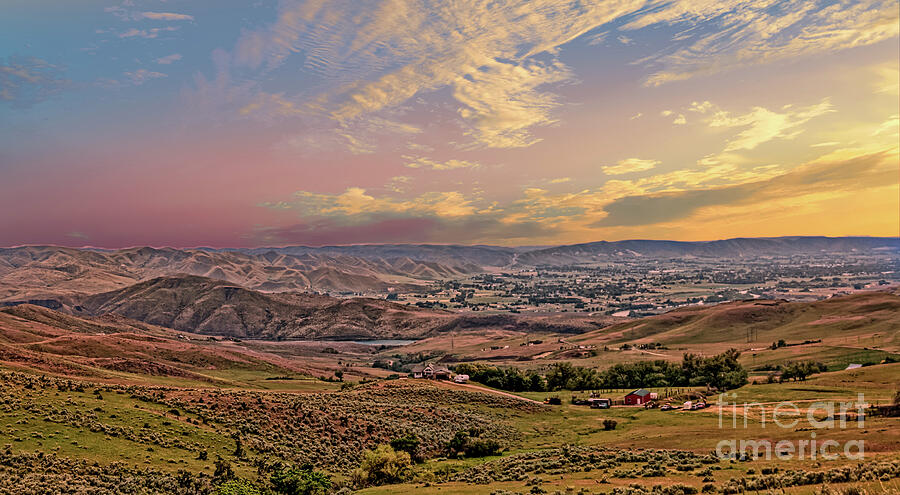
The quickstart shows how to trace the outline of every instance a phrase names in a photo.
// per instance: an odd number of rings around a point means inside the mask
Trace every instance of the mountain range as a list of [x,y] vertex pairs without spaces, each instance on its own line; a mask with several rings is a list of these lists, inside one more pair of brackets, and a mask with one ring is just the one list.
[[42,300],[70,296],[80,296],[119,289],[151,278],[187,274],[221,280],[250,289],[264,292],[317,291],[344,293],[384,294],[393,290],[412,292],[425,288],[436,280],[456,278],[498,268],[511,269],[634,259],[667,259],[691,257],[718,258],[743,258],[831,253],[900,252],[900,239],[864,237],[781,237],[777,238],[745,238],[703,242],[685,242],[650,240],[604,241],[563,246],[514,248],[494,246],[430,245],[367,245],[308,247],[300,246],[242,249],[193,248],[189,249],[140,247],[115,250],[45,246],[28,246],[0,249],[0,301]]

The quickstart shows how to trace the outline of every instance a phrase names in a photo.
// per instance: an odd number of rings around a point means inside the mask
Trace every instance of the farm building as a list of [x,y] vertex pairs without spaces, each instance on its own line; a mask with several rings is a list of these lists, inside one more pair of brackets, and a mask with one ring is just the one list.
[[648,390],[642,389],[638,389],[631,392],[624,397],[625,403],[627,405],[641,405],[651,401],[651,394]]
[[416,365],[411,368],[411,374],[413,378],[421,378],[432,379],[449,380],[451,376],[451,372],[447,367],[438,365],[430,364],[431,363],[423,365]]

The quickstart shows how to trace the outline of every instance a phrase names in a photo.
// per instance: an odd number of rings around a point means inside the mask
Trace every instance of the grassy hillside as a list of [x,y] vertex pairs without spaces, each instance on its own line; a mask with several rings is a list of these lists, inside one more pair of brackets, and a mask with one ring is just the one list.
[[664,314],[617,325],[583,336],[581,340],[601,339],[610,343],[632,342],[630,343],[657,342],[676,345],[694,343],[730,343],[749,342],[773,342],[783,338],[794,340],[835,339],[866,341],[895,349],[900,347],[900,335],[896,331],[900,326],[900,296],[889,292],[868,292],[809,303],[765,300],[731,302],[709,307],[695,306],[677,309]]

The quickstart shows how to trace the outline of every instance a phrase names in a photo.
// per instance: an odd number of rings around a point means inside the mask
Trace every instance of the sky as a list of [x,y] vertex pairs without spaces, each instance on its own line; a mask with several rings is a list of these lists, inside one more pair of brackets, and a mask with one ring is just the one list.
[[541,245],[629,239],[703,240],[790,235],[900,236],[900,4],[895,0],[287,0],[279,1],[179,0],[2,0],[0,10],[0,245],[235,247],[377,243]]

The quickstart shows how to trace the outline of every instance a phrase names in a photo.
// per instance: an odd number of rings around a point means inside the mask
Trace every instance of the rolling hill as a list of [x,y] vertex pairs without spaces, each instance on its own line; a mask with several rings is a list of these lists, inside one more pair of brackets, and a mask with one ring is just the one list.
[[471,263],[442,264],[430,261],[420,262],[408,257],[388,258],[362,258],[338,254],[314,253],[286,254],[268,250],[252,253],[195,249],[153,248],[146,247],[107,251],[46,246],[28,246],[0,249],[0,301],[21,301],[56,298],[66,295],[83,295],[122,288],[140,281],[168,275],[185,274],[214,278],[257,290],[275,292],[279,291],[312,290],[342,292],[386,292],[392,289],[416,291],[433,279],[452,278],[479,271],[480,267]]
[[501,329],[538,332],[581,333],[603,326],[602,320],[584,315],[572,315],[563,317],[501,314],[486,315],[420,308],[372,298],[340,298],[308,293],[263,293],[218,280],[196,276],[159,277],[118,290],[78,298],[64,308],[72,313],[97,316],[113,314],[157,325],[201,334],[262,339],[323,339],[346,340],[387,339],[417,339],[443,332],[468,329]]
[[42,307],[24,304],[0,309],[0,362],[8,366],[66,375],[73,375],[124,381],[136,375],[170,377],[212,383],[222,381],[206,374],[211,370],[228,370],[263,371],[271,373],[294,374],[308,371],[297,363],[204,339],[191,337],[172,330],[112,315],[100,317],[78,317]]
[[579,336],[578,341],[600,341],[608,343],[628,343],[637,344],[655,342],[671,345],[723,344],[769,343],[784,339],[792,341],[821,340],[836,343],[875,343],[884,348],[900,350],[900,295],[886,291],[871,291],[813,302],[789,302],[782,300],[751,300],[730,302],[712,306],[693,306],[681,308],[663,314],[622,323]]
[[900,238],[850,237],[779,237],[775,238],[740,238],[702,242],[687,242],[656,240],[629,240],[613,242],[602,241],[541,249],[518,254],[515,261],[521,265],[557,265],[609,260],[635,258],[663,259],[689,257],[732,258],[749,258],[763,256],[785,256],[802,254],[886,251],[900,254]]
[[442,321],[454,317],[451,313],[409,307],[379,299],[362,298],[342,299],[307,293],[263,293],[218,280],[197,276],[158,277],[121,289],[80,298],[71,310],[76,313],[91,315],[114,314],[160,326],[203,334],[250,338],[285,339],[362,339],[415,338],[434,330]]

